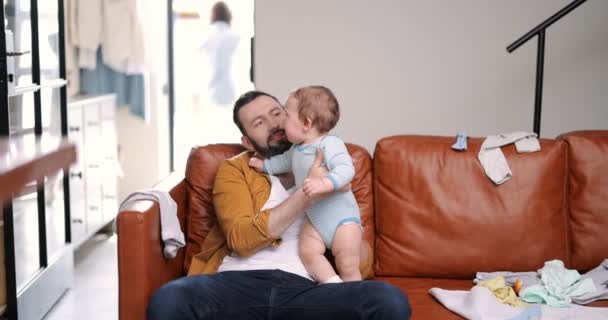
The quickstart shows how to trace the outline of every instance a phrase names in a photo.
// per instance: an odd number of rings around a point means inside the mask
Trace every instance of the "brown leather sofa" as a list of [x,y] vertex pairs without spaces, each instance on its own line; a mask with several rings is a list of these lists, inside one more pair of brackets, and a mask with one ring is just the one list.
[[[436,302],[428,293],[429,288],[470,289],[476,271],[529,271],[539,269],[547,259],[562,259],[568,267],[585,271],[597,266],[608,254],[608,131],[570,132],[556,139],[541,139],[542,152],[518,155],[513,146],[504,147],[503,151],[513,172],[513,179],[497,187],[485,175],[476,157],[483,139],[469,139],[467,152],[457,152],[451,149],[454,137],[398,136],[384,138],[377,142],[373,158],[363,147],[347,145],[357,167],[352,189],[360,205],[366,237],[374,249],[374,278],[396,284],[408,294],[413,311],[413,319],[461,319]],[[199,251],[202,242],[215,221],[211,192],[214,176],[220,161],[241,151],[242,147],[234,145],[212,145],[193,149],[188,162],[185,177],[173,176],[159,184],[157,188],[169,190],[178,204],[179,219],[187,238],[187,246],[172,261],[162,258],[158,206],[151,202],[140,202],[118,215],[119,309],[120,319],[144,319],[148,299],[155,290],[166,282],[186,274],[192,256]],[[592,304],[596,306],[608,306],[608,300]]]

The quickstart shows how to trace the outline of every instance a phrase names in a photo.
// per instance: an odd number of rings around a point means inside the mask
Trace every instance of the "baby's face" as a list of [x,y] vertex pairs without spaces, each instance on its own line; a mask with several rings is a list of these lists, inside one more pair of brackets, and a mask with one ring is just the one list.
[[303,121],[300,118],[298,114],[298,101],[290,96],[286,101],[285,108],[287,115],[284,127],[285,132],[287,137],[289,141],[295,144],[299,144],[303,142],[306,138]]

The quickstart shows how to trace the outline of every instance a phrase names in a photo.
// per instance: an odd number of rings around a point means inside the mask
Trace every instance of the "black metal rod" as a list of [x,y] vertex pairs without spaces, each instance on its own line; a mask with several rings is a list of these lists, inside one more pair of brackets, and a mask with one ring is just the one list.
[[[59,44],[58,43],[59,53],[59,59],[60,77],[67,80],[66,61],[65,36],[65,19],[64,15],[65,11],[65,2],[62,0],[58,0]],[[71,214],[70,197],[69,174],[69,169],[64,169],[63,172],[64,209],[64,229],[65,243],[71,243]],[[67,100],[67,85],[60,88],[60,92],[61,132],[61,136],[65,138],[68,136],[68,123]]]
[[545,39],[545,30],[542,30],[538,35],[537,65],[536,72],[535,102],[533,130],[540,138],[540,125],[541,121],[542,101],[543,88],[544,66]]
[[[46,225],[46,216],[45,193],[44,178],[36,180],[37,190],[38,228],[39,256],[39,267],[45,268],[48,264],[47,240]],[[30,0],[30,7],[31,38],[32,70],[32,81],[37,84],[41,84],[40,56],[39,35],[39,27],[38,0]],[[35,120],[34,133],[36,137],[42,136],[42,109],[41,92],[39,90],[34,93],[34,118]]]
[[530,31],[524,35],[507,47],[507,51],[510,53],[518,48],[526,42],[538,34],[543,31],[557,21],[582,4],[588,0],[575,0],[567,6],[562,9]]
[[[67,80],[66,61],[65,36],[65,19],[64,15],[65,9],[64,0],[58,0],[58,35],[59,41],[58,45],[59,57],[59,72],[60,78]],[[60,96],[61,130],[61,136],[66,138],[68,134],[67,111],[67,84],[59,89]]]
[[63,169],[63,176],[62,183],[63,181],[64,199],[64,227],[65,243],[72,243],[71,232],[71,209],[70,196],[69,173],[69,169]]
[[[3,204],[3,209],[4,253],[6,292],[7,305],[6,314],[7,319],[17,319],[18,315],[17,304],[17,291],[16,276],[15,255],[14,232],[13,218],[12,199]],[[5,16],[4,13],[4,0],[0,0],[0,23],[2,23],[3,29],[0,33],[0,129],[0,136],[8,137],[10,134],[9,119],[8,96],[8,82],[6,54],[6,41],[4,25]]]
[[5,18],[4,11],[4,0],[0,0],[0,3],[2,7],[2,10],[0,10],[0,23],[2,23],[3,29],[0,33],[0,136],[9,136],[10,132],[9,121],[8,94],[8,83],[7,66],[6,43],[6,39],[4,25]]
[[39,254],[39,267],[44,268],[48,266],[48,252],[47,241],[46,218],[46,209],[45,192],[44,177],[36,181],[37,189],[37,197],[38,219],[38,232]]
[[5,202],[3,207],[4,237],[4,241],[6,278],[7,311],[6,315],[8,320],[18,319],[17,300],[17,290],[16,275],[15,254],[14,231],[12,200]]
[[[32,74],[32,82],[36,84],[41,84],[40,65],[39,33],[38,12],[37,0],[31,0],[30,5],[31,42]],[[42,123],[41,100],[41,92],[39,90],[34,93],[34,121],[35,119],[34,131],[36,136],[42,135]]]
[[174,128],[175,122],[174,115],[175,111],[174,86],[174,23],[173,0],[168,0],[167,6],[167,28],[168,32],[167,36],[168,56],[168,87],[169,109],[169,142],[170,164],[170,172],[173,172],[175,168],[174,165],[174,152],[175,148],[174,143]]
[[255,51],[255,34],[254,36],[250,38],[250,80],[254,85],[255,83],[255,67],[254,69],[255,63],[255,55],[254,57]]

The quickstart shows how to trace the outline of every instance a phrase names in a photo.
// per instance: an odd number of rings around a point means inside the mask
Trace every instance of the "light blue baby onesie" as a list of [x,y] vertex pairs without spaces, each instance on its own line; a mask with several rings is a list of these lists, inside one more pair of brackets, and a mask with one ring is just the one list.
[[[296,186],[301,187],[315,158],[317,148],[322,150],[326,167],[329,171],[327,178],[332,181],[335,191],[351,182],[355,172],[352,160],[343,141],[336,136],[326,135],[309,144],[294,145],[284,153],[265,160],[263,169],[267,174],[274,175],[292,171],[294,175]],[[326,198],[320,200],[307,210],[307,215],[312,224],[321,236],[327,248],[331,248],[336,230],[341,225],[348,222],[354,222],[360,225],[360,212],[352,190],[347,192],[337,192]]]

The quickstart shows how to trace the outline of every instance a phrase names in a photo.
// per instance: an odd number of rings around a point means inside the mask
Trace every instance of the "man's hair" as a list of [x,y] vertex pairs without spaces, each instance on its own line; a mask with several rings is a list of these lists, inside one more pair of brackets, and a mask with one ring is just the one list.
[[251,102],[257,98],[261,96],[266,96],[271,98],[275,100],[280,106],[280,103],[277,98],[272,95],[262,91],[257,91],[249,91],[241,95],[236,101],[234,105],[233,112],[233,120],[243,136],[248,136],[246,132],[240,119],[239,114],[240,109]]
[[228,6],[222,1],[218,1],[212,6],[211,13],[211,23],[217,22],[220,21],[224,22],[228,24],[231,24],[232,15],[230,10]]
[[297,100],[299,118],[303,121],[311,120],[311,125],[316,128],[319,132],[323,133],[328,132],[335,127],[340,117],[339,104],[336,97],[331,90],[323,86],[317,85],[298,88],[290,94],[291,97]]

